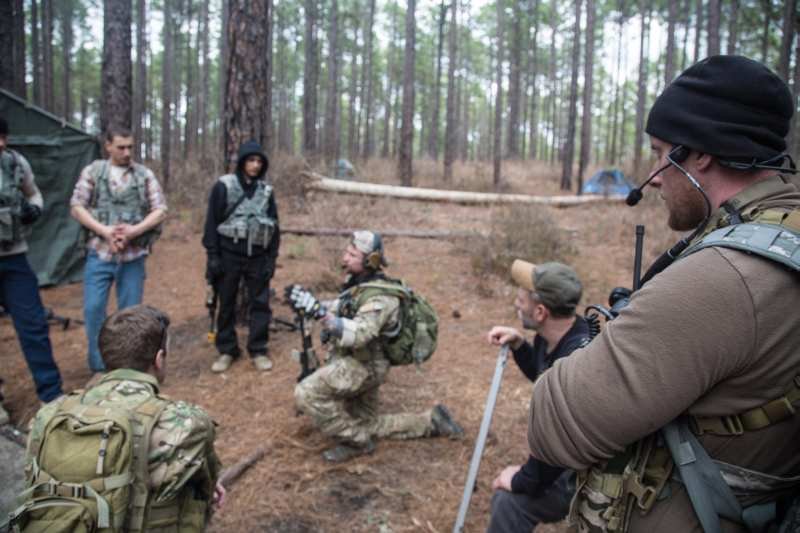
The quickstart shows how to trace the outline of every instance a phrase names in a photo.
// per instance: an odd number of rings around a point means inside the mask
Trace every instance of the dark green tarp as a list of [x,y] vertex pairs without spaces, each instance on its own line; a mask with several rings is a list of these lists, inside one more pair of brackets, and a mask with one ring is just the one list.
[[75,184],[83,167],[100,157],[100,148],[97,138],[0,88],[0,115],[8,121],[10,133],[8,140],[9,146],[24,155],[30,163],[34,173],[36,183],[42,193],[44,200],[43,216],[33,225],[27,239],[29,246],[28,259],[37,276],[40,285],[56,285],[81,280],[84,260],[83,252],[78,245],[80,226],[70,215],[69,201]]

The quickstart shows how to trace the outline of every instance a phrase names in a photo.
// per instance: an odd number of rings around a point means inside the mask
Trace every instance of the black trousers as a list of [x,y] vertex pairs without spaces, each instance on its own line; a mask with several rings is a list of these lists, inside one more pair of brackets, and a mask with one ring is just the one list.
[[266,354],[272,312],[269,303],[269,284],[272,274],[272,263],[266,254],[252,257],[243,256],[223,251],[221,255],[224,273],[216,282],[219,306],[217,321],[216,347],[220,353],[238,357],[240,353],[235,327],[236,317],[236,300],[240,282],[243,278],[249,299],[249,330],[247,344],[247,352],[253,357]]
[[496,490],[493,496],[491,504],[491,517],[487,533],[506,533],[531,532],[540,522],[549,523],[561,520],[568,514],[572,493],[554,484],[542,494],[534,497],[524,493],[513,493],[502,490]]

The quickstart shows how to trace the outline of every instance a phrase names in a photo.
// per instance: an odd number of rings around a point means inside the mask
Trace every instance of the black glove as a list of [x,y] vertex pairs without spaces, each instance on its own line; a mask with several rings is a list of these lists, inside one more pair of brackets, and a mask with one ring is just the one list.
[[29,202],[23,199],[20,216],[20,221],[25,225],[29,225],[34,223],[41,215],[42,211],[40,207]]
[[207,259],[206,280],[212,283],[224,274],[224,269],[222,263],[221,256],[214,254],[210,254]]

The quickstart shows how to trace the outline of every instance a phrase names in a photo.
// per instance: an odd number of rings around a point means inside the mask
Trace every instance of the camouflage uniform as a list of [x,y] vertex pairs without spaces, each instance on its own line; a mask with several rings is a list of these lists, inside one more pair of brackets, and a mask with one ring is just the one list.
[[[153,428],[148,451],[150,502],[154,504],[176,501],[188,491],[198,498],[210,502],[214,492],[214,486],[220,470],[220,463],[214,450],[215,423],[203,409],[187,402],[170,400],[158,394],[158,382],[154,376],[129,369],[119,369],[106,374],[100,382],[85,393],[83,403],[98,406],[118,405],[125,408],[132,409],[154,396],[167,403]],[[31,454],[30,443],[39,442],[48,423],[56,413],[66,397],[43,406],[31,422],[29,438],[29,448],[26,460],[29,468],[34,458]]]
[[325,434],[353,446],[366,447],[374,437],[383,438],[408,439],[431,436],[435,433],[431,410],[416,414],[378,414],[379,386],[385,381],[390,365],[386,355],[384,334],[398,327],[400,302],[396,296],[378,295],[370,297],[356,310],[348,310],[346,290],[329,308],[336,315],[342,318],[344,324],[342,338],[334,340],[327,364],[298,384],[295,390],[296,404],[300,410],[311,416],[316,426]]

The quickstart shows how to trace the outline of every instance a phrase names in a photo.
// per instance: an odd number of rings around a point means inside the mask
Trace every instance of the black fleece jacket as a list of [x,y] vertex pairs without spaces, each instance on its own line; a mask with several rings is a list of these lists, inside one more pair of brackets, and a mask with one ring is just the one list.
[[[589,339],[589,331],[588,324],[583,317],[577,316],[575,322],[568,332],[564,335],[553,349],[548,352],[547,342],[537,334],[532,345],[525,341],[517,350],[513,350],[514,359],[520,369],[531,381],[535,381],[540,374],[551,367],[557,359],[568,356],[575,350],[583,345]],[[532,496],[536,496],[551,487],[556,479],[566,470],[561,467],[555,467],[529,456],[528,460],[513,477],[511,483],[512,491],[516,493],[526,493]]]
[[[209,256],[215,255],[219,256],[224,252],[247,257],[247,244],[245,239],[235,242],[230,238],[220,235],[216,229],[224,220],[227,203],[227,190],[224,184],[218,180],[212,188],[209,197],[207,214],[202,242]],[[235,173],[247,198],[251,198],[256,191],[257,181],[265,179],[269,162],[260,145],[254,141],[249,141],[241,146],[239,150],[236,169]],[[267,254],[273,269],[277,259],[280,242],[280,232],[276,202],[273,194],[270,198],[266,215],[276,221],[275,232],[269,245],[265,248],[253,242],[252,253],[253,258]],[[257,179],[248,183],[244,176],[243,166],[246,159],[252,155],[258,155],[265,161],[262,170]]]

